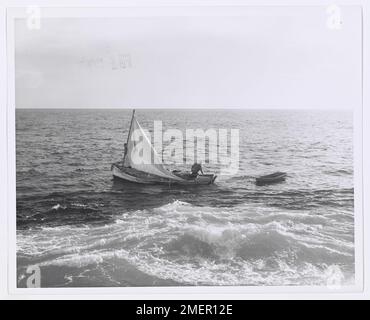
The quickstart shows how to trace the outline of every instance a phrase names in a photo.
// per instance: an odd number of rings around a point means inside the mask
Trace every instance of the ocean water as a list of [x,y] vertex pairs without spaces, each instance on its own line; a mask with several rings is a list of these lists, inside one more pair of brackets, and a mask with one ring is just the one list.
[[[41,270],[41,287],[155,286],[264,285],[327,285],[335,273],[343,284],[354,283],[354,205],[353,166],[353,121],[351,112],[337,111],[316,111],[266,110],[262,111],[220,110],[137,110],[137,118],[143,127],[152,130],[154,120],[162,120],[165,128],[215,128],[240,129],[240,164],[238,173],[232,176],[218,176],[215,185],[200,187],[182,187],[132,184],[113,180],[110,170],[111,163],[121,158],[131,115],[131,110],[16,110],[17,252],[17,282],[19,287],[25,287],[27,282],[27,267],[37,265]],[[258,186],[254,184],[254,177],[277,171],[288,172],[287,181],[274,185]],[[204,163],[205,172],[219,172],[219,165]]]

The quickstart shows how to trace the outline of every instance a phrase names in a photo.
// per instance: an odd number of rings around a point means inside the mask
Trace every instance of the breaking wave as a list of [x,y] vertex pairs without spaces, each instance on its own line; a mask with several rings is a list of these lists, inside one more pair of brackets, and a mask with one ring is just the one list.
[[[27,260],[29,264],[38,264],[42,269],[59,268],[68,268],[72,278],[68,280],[75,284],[77,279],[81,279],[81,273],[74,274],[74,269],[83,267],[100,277],[109,277],[109,284],[124,285],[127,272],[141,273],[149,277],[143,285],[151,285],[159,279],[171,281],[175,284],[192,285],[259,285],[324,284],[328,276],[327,269],[335,266],[350,277],[351,272],[347,266],[354,263],[354,253],[353,240],[349,235],[353,232],[353,225],[338,230],[338,221],[329,214],[315,214],[310,211],[286,211],[260,207],[250,204],[229,208],[199,207],[186,202],[176,200],[156,208],[125,212],[105,224],[72,226],[64,225],[53,227],[44,226],[39,230],[19,230],[17,239],[19,261]],[[61,204],[57,204],[50,208],[51,212],[65,210]]]

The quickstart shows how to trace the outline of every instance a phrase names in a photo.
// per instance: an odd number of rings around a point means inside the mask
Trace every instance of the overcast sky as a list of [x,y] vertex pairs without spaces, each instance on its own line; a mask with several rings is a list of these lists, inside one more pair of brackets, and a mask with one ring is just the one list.
[[254,8],[248,16],[230,17],[167,17],[98,18],[42,18],[40,30],[28,30],[25,19],[18,19],[15,26],[16,72],[16,108],[63,108],[204,107],[289,108],[353,108],[361,103],[361,13],[358,7],[341,7],[343,25],[340,30],[327,28],[328,14],[323,7],[286,8]]

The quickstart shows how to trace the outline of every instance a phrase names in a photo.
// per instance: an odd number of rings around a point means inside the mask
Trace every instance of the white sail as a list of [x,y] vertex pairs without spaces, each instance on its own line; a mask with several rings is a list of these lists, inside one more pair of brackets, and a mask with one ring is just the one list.
[[176,180],[184,180],[179,177],[173,174],[164,167],[161,158],[153,147],[150,140],[136,119],[133,114],[131,122],[130,130],[128,138],[127,147],[127,153],[124,160],[124,166],[133,168],[139,171],[165,178]]

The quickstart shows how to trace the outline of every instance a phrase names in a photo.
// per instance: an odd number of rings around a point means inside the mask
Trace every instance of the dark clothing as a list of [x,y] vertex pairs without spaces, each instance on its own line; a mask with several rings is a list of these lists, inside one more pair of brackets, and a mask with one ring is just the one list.
[[191,168],[191,175],[192,177],[196,177],[197,176],[199,171],[203,174],[202,168],[201,164],[195,163],[194,163]]

